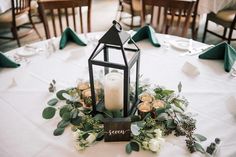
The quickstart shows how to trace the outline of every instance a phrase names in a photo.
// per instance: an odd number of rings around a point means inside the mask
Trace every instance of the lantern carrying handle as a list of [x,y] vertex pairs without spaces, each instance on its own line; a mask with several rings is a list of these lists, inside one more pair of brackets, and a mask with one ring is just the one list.
[[121,32],[122,30],[122,26],[120,25],[121,24],[116,21],[114,19],[113,22],[112,22],[118,32]]

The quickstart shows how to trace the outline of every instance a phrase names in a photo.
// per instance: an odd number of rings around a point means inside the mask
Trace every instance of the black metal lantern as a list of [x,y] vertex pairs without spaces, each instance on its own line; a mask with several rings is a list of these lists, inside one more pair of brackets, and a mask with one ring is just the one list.
[[[104,67],[104,74],[107,75],[110,71],[110,69],[115,69],[123,71],[123,116],[126,117],[133,113],[138,102],[138,97],[139,75],[140,54],[140,50],[127,32],[123,31],[121,26],[118,22],[114,21],[113,20],[113,25],[98,42],[98,44],[90,57],[88,61],[89,68],[89,72],[91,91],[93,110],[94,115],[96,112],[96,104],[97,106],[96,97],[96,93],[94,85],[94,68],[93,70],[94,65]],[[131,104],[130,102],[130,71],[131,69],[135,64],[136,66],[135,81],[134,100]],[[110,49],[114,49],[119,51],[122,55],[122,59],[124,64],[111,62],[109,59],[110,53],[111,53]],[[124,43],[125,45],[130,39],[134,48],[130,48],[124,47]],[[127,51],[132,52],[133,56],[128,61],[126,55]],[[96,59],[96,55],[97,57],[102,51],[103,53],[103,59],[101,60]]]

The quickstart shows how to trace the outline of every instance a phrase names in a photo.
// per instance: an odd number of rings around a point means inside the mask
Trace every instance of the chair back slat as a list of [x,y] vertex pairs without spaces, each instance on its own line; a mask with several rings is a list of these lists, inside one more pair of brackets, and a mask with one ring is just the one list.
[[[187,31],[190,23],[190,18],[193,14],[195,5],[196,5],[196,0],[142,0],[143,15],[143,19],[141,20],[145,21],[145,6],[150,5],[148,6],[152,6],[159,9],[151,16],[154,17],[155,13],[155,18],[152,18],[151,25],[153,25],[154,21],[155,20],[157,24],[154,25],[155,29],[159,32],[168,34],[172,34],[184,37],[187,35]],[[184,20],[184,22],[181,21]]]
[[[75,29],[75,31],[77,31],[76,24],[75,10],[75,8],[72,8],[72,12],[73,20],[73,25]],[[82,29],[81,32],[83,32]],[[81,29],[83,26],[82,24],[82,26]]]
[[82,33],[83,31],[83,21],[82,10],[83,9],[79,8],[80,19],[81,31]]
[[63,24],[62,19],[62,14],[60,9],[59,8],[57,9],[59,22],[60,30],[61,35],[63,31],[63,29],[62,22]]
[[[90,24],[91,8],[91,0],[60,0],[56,1],[40,1],[38,2],[39,6],[39,11],[40,15],[42,18],[46,34],[46,39],[51,38],[50,30],[53,29],[53,33],[55,37],[56,36],[62,33],[66,27],[70,27],[71,28],[75,31],[77,31],[77,24],[75,23],[80,22],[76,19],[80,19],[81,28],[80,29],[82,33],[84,32],[83,25],[82,13],[81,8],[83,7],[87,7],[87,18],[87,32],[90,32],[91,28]],[[49,13],[52,18],[51,21],[47,19]],[[54,10],[48,13],[47,10]],[[80,18],[76,16],[79,14]],[[79,12],[77,12],[77,9],[79,9]]]
[[54,10],[52,9],[50,9],[50,12],[52,24],[54,29],[53,30],[54,36],[57,37],[57,31],[56,27],[55,20]]
[[30,9],[30,0],[11,0],[12,6],[13,9],[12,9],[14,13],[14,15],[17,15],[22,13],[26,11],[29,11]]

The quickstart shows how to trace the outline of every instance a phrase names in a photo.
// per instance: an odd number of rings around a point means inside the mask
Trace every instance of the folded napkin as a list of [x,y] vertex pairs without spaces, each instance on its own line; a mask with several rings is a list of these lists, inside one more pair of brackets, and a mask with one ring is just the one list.
[[225,42],[221,42],[223,43],[220,43],[214,47],[208,50],[204,53],[200,55],[199,56],[200,59],[207,59],[220,60],[224,60],[224,68],[226,72],[229,72],[231,69],[233,65],[236,60],[236,50],[228,44]]
[[[147,25],[143,27],[136,32],[132,37],[132,39],[136,42],[140,41],[141,40],[146,39],[148,38],[151,43],[156,47],[160,47],[161,46],[156,37],[155,31],[151,26]],[[127,43],[131,43],[131,39],[130,41]]]
[[87,41],[86,40],[79,37],[77,35],[72,29],[68,27],[69,28],[66,28],[61,37],[60,41],[59,48],[62,49],[66,46],[67,42],[70,41],[74,42],[79,45],[84,46],[88,45],[87,44]]
[[11,68],[15,68],[20,66],[20,64],[16,63],[10,59],[2,53],[0,51],[0,67]]

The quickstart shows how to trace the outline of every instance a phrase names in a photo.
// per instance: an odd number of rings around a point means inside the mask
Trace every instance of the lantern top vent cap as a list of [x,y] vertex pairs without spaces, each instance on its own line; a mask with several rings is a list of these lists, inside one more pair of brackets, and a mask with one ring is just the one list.
[[103,35],[99,41],[99,43],[115,45],[121,46],[125,44],[131,37],[130,38],[130,34],[126,33],[128,32],[122,30],[122,26],[116,21],[115,20],[111,23],[113,23],[112,27]]

